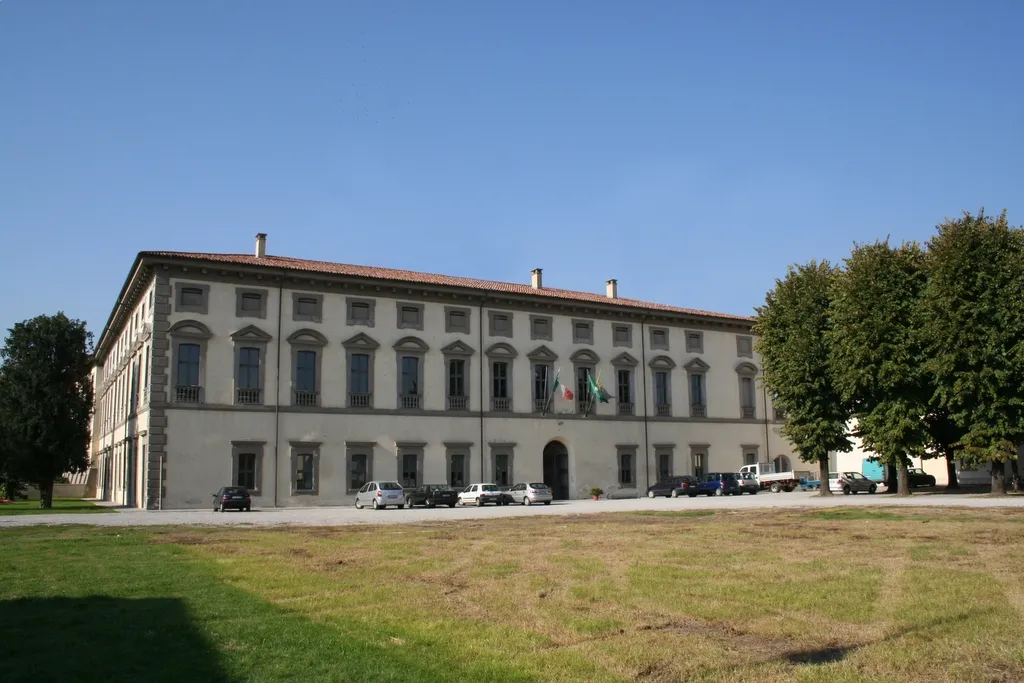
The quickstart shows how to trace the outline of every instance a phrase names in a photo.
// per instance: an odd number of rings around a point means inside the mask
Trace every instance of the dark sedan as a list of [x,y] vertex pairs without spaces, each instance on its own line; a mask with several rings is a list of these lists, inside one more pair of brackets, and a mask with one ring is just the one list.
[[249,511],[251,510],[251,499],[247,490],[242,487],[228,486],[230,487],[223,487],[213,496],[215,500],[214,505],[214,512],[230,509]]
[[695,477],[687,475],[670,477],[658,482],[649,487],[647,491],[647,496],[651,498],[662,496],[675,498],[681,495],[687,495],[692,491],[696,491],[700,481]]
[[[908,470],[908,484],[910,488],[923,487],[932,487],[936,486],[936,477],[926,473],[922,469],[915,467],[910,467]],[[887,477],[882,482],[888,487],[889,483]]]
[[449,486],[445,485],[423,485],[405,491],[405,500],[407,505],[411,508],[416,505],[424,505],[430,509],[439,505],[446,505],[454,508],[458,501],[458,492]]

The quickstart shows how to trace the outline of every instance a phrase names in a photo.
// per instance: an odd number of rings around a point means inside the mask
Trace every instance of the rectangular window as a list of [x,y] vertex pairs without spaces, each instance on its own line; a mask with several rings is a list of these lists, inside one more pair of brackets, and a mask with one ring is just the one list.
[[490,314],[490,336],[497,336],[512,337],[512,315],[509,313],[492,312]]
[[613,346],[631,346],[631,326],[627,325],[613,325]]
[[508,398],[508,363],[504,362],[494,362],[492,365],[492,394],[494,398]]
[[753,341],[751,337],[745,336],[737,336],[737,355],[740,357],[753,357]]
[[650,342],[652,350],[653,349],[669,350],[669,333],[667,329],[657,328],[651,328],[650,334],[651,336]]
[[704,381],[704,374],[693,374],[690,378],[690,384],[691,402],[695,405],[705,405]]
[[421,321],[421,311],[420,307],[411,305],[404,305],[400,307],[400,316],[399,320],[401,328],[419,328],[422,326]]
[[466,456],[463,454],[452,454],[450,460],[449,485],[455,488],[463,488],[466,486],[465,481],[465,472]]
[[458,308],[446,307],[446,333],[468,333],[470,330],[470,314],[468,309]]
[[740,377],[741,408],[741,416],[745,419],[753,419],[756,415],[756,399],[754,378],[749,377]]
[[593,326],[592,322],[579,320],[573,320],[573,343],[582,344],[588,344],[593,343]]
[[204,298],[204,291],[201,287],[181,287],[179,302],[182,307],[198,308],[203,306]]
[[589,379],[590,375],[590,369],[586,367],[580,367],[576,369],[576,398],[578,407],[583,408],[589,403],[590,393]]
[[374,327],[374,300],[346,299],[347,311],[348,309],[347,321],[349,325]]
[[619,484],[622,486],[634,486],[634,454],[630,452],[621,452],[619,455]]
[[538,340],[552,340],[552,318],[545,316],[531,316],[531,339]]
[[258,314],[262,311],[262,297],[260,294],[247,292],[241,294],[240,305],[240,310],[245,313]]
[[412,356],[406,356],[401,358],[401,394],[407,396],[415,396],[419,395],[419,358]]
[[668,372],[662,371],[658,371],[654,373],[655,405],[670,405],[669,384],[669,376]]
[[664,481],[668,479],[673,475],[672,458],[672,453],[658,453],[658,477],[659,481]]
[[295,387],[297,391],[314,393],[317,391],[316,380],[316,362],[317,352],[312,350],[299,350],[296,355],[296,370]]
[[177,385],[180,387],[198,387],[199,381],[200,347],[199,344],[183,343],[178,345],[177,374]]
[[350,477],[349,488],[352,490],[357,490],[363,487],[367,482],[367,475],[368,455],[359,453],[350,455]]
[[627,369],[621,369],[617,371],[617,385],[618,391],[617,398],[620,403],[632,403],[632,371]]
[[234,485],[239,486],[251,491],[257,489],[256,480],[256,466],[257,458],[255,453],[239,453],[237,457],[237,478]]
[[295,311],[296,315],[303,319],[311,319],[319,317],[319,300],[314,297],[297,297],[295,301]]
[[402,456],[402,478],[401,483],[404,488],[413,488],[418,486],[418,455],[415,453],[404,453]]
[[462,397],[466,396],[465,373],[465,360],[461,359],[453,359],[449,361],[449,397]]
[[550,376],[550,365],[537,363],[534,367],[533,399],[538,400],[547,400],[550,395],[551,385],[553,380]]
[[144,353],[143,387],[144,392],[148,388],[150,372],[150,348],[147,346]]
[[295,458],[296,465],[294,486],[296,491],[308,492],[313,491],[315,487],[314,478],[314,455],[309,453],[299,453]]
[[366,354],[351,354],[350,359],[350,393],[365,394],[371,394],[369,369],[370,367],[370,356]]
[[690,353],[703,353],[703,332],[695,332],[691,331],[686,333],[686,351]]
[[696,451],[692,452],[694,476],[699,477],[703,476],[705,473],[705,455],[703,451]]
[[508,454],[496,454],[495,461],[494,483],[499,486],[510,486],[510,458]]
[[238,389],[249,390],[255,390],[260,388],[260,348],[244,347],[239,350],[238,385]]
[[359,321],[368,321],[370,318],[370,308],[369,304],[361,302],[355,302],[351,306],[352,319]]
[[755,452],[748,451],[744,453],[744,465],[753,465],[757,464],[757,453]]

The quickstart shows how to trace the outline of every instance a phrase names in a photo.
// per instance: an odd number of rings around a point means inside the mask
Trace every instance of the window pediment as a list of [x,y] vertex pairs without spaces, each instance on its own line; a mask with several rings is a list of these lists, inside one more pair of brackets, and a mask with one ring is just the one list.
[[441,349],[442,354],[454,356],[472,356],[476,350],[464,342],[456,340]]
[[507,358],[505,359],[515,358],[518,354],[515,348],[508,344],[503,342],[499,342],[490,346],[485,353],[488,357],[495,358]]
[[359,333],[348,339],[342,342],[342,346],[348,349],[374,350],[380,347],[379,343],[375,341],[372,337],[364,333]]
[[271,340],[272,336],[261,329],[254,325],[249,325],[231,334],[231,338],[235,341],[248,341],[267,342]]
[[666,355],[659,355],[652,358],[649,362],[649,367],[660,370],[670,370],[676,367],[675,361]]
[[294,344],[301,344],[319,346],[326,346],[328,343],[328,339],[318,331],[310,329],[299,329],[287,338],[288,342]]
[[629,353],[624,352],[612,359],[611,364],[617,366],[637,366],[640,362]]
[[755,376],[759,374],[759,371],[756,365],[748,362],[742,362],[737,365],[735,369],[738,374],[744,376]]
[[546,346],[542,345],[526,354],[528,358],[535,361],[554,361],[558,359],[558,355]]
[[168,334],[179,336],[185,336],[206,339],[212,338],[213,335],[207,326],[200,322],[195,320],[188,319],[179,321],[169,328]]
[[429,345],[420,338],[413,336],[407,336],[399,340],[394,344],[393,348],[398,351],[415,352],[423,353],[429,350]]
[[701,373],[709,370],[710,366],[700,358],[695,358],[684,365],[685,371],[693,373]]
[[589,349],[579,349],[570,356],[569,361],[576,363],[588,363],[595,364],[601,361],[598,355]]

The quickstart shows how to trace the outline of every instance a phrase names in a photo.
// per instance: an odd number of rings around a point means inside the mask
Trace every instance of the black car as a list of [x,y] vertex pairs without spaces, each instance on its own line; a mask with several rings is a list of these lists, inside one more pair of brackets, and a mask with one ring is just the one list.
[[658,482],[649,487],[647,491],[647,496],[651,498],[662,496],[670,497],[674,498],[683,495],[689,494],[691,490],[695,492],[699,484],[699,480],[695,477],[687,475],[681,476],[673,476]]
[[[922,469],[915,467],[908,467],[908,484],[910,488],[923,487],[932,487],[936,486],[936,477],[926,473]],[[883,482],[889,488],[888,477],[884,477]]]
[[430,509],[438,505],[446,505],[450,507],[455,507],[458,501],[458,492],[454,489],[447,485],[422,485],[405,491],[405,502],[410,508],[416,505],[424,505]]
[[249,494],[245,487],[229,486],[220,488],[218,493],[214,494],[214,512],[220,511],[222,512],[228,509],[233,509],[251,511],[251,499]]

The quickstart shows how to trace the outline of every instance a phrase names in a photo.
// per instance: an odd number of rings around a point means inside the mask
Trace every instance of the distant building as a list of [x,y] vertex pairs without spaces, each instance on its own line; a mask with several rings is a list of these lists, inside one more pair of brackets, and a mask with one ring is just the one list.
[[[225,484],[247,486],[258,506],[343,505],[369,479],[393,479],[403,484],[497,482],[547,481],[558,498],[583,498],[594,485],[613,495],[642,495],[650,483],[669,475],[735,470],[745,463],[775,459],[788,465],[791,451],[761,384],[750,319],[619,298],[616,280],[607,281],[605,295],[544,287],[540,268],[525,285],[269,256],[261,233],[254,254],[139,253],[98,343],[94,374],[96,398],[92,451],[97,496],[137,508],[212,508],[212,493]],[[607,403],[594,400],[591,377],[610,395]],[[570,400],[554,387],[555,377],[573,393]]]

